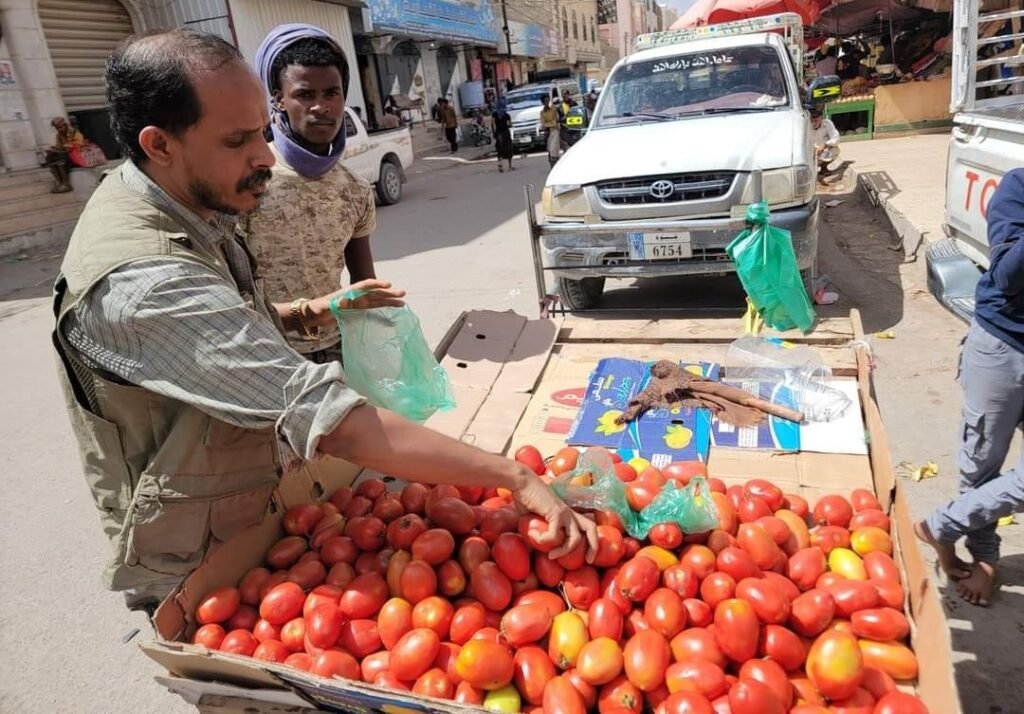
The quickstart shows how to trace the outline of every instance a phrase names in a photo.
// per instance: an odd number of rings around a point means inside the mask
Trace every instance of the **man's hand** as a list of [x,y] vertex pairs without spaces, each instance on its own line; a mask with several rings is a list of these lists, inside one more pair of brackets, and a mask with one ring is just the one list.
[[554,493],[552,489],[539,478],[531,474],[528,478],[524,479],[522,487],[513,492],[513,496],[519,506],[544,518],[548,524],[548,530],[536,538],[542,542],[551,542],[557,539],[561,530],[565,537],[563,544],[549,554],[551,558],[556,558],[571,552],[584,537],[587,543],[586,561],[591,562],[596,555],[598,543],[596,525],[591,519],[574,511]]
[[[308,309],[316,323],[322,326],[332,323],[334,319],[329,307],[331,301],[336,295],[339,299],[339,308],[344,309],[367,309],[383,307],[400,307],[404,305],[405,290],[393,288],[389,281],[374,279],[369,279],[361,281],[339,291],[311,300],[308,304]],[[366,293],[352,301],[343,296],[350,290],[361,291]]]

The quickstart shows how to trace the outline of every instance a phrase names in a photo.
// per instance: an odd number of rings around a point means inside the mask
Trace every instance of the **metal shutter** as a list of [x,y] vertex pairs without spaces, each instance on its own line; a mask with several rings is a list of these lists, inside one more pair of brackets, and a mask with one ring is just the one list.
[[107,58],[119,43],[134,32],[132,22],[125,8],[116,0],[39,0],[38,11],[62,97],[68,112],[105,108],[107,104],[105,94],[104,65]]

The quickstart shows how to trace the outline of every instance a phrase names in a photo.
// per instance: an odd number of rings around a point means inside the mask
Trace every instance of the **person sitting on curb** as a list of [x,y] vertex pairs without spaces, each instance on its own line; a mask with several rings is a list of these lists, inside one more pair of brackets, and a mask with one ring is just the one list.
[[811,113],[811,118],[815,151],[815,157],[818,164],[818,181],[824,184],[824,179],[830,175],[829,165],[839,157],[840,151],[839,147],[840,135],[834,124],[830,119],[824,118],[821,109],[814,109]]
[[[1004,176],[987,210],[990,268],[982,275],[977,286],[975,314],[960,355],[958,378],[964,396],[957,461],[960,470],[959,497],[932,512],[927,518],[914,525],[916,536],[936,550],[940,567],[955,583],[959,594],[972,605],[990,605],[1001,545],[997,529],[998,519],[1024,510],[1024,456],[1009,470],[1002,471],[1015,432],[1024,417],[1024,233],[1024,169],[1015,169]],[[961,537],[974,561],[971,565],[957,557],[955,545]]]
[[65,193],[74,190],[70,184],[70,171],[73,165],[68,154],[72,148],[85,146],[86,141],[81,132],[75,128],[63,117],[56,117],[50,122],[56,133],[54,145],[47,150],[45,164],[54,176],[56,183],[51,190],[52,193]]

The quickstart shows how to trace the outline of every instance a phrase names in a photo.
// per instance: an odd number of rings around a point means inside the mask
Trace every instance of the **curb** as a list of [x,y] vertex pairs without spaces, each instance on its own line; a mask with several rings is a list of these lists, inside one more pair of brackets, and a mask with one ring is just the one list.
[[906,256],[916,255],[920,249],[942,239],[943,235],[932,235],[930,231],[923,230],[912,222],[895,204],[893,198],[902,192],[898,187],[875,172],[861,173],[850,166],[846,174],[852,178],[855,189],[863,191],[873,206],[882,210],[899,239],[899,244]]

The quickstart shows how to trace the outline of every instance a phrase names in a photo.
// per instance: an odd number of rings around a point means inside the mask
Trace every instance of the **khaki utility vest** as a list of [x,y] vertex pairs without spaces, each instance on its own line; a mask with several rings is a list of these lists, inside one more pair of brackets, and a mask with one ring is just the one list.
[[[88,203],[72,235],[55,287],[53,343],[58,357],[58,370],[83,468],[113,550],[102,580],[112,590],[138,589],[186,575],[197,567],[214,539],[225,540],[263,519],[280,474],[274,429],[250,430],[222,422],[183,402],[164,397],[85,366],[59,328],[64,318],[107,274],[136,260],[172,257],[208,266],[239,287],[222,256],[207,253],[188,231],[123,183],[119,171],[106,176]],[[240,285],[240,293],[258,311],[277,321],[256,286]]]

